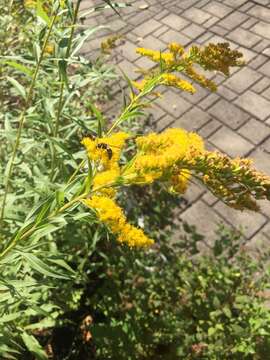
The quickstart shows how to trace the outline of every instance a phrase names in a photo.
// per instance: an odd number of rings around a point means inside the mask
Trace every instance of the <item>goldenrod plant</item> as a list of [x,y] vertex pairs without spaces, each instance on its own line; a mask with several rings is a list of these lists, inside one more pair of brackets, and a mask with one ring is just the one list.
[[[131,121],[136,121],[159,95],[157,90],[161,86],[171,86],[193,94],[200,85],[212,91],[217,91],[216,84],[198,71],[197,66],[207,71],[214,71],[229,75],[230,66],[243,66],[242,55],[237,51],[231,50],[228,43],[210,44],[201,48],[193,46],[186,50],[178,43],[168,44],[168,51],[160,52],[139,48],[138,53],[151,59],[157,64],[153,71],[144,70],[142,82],[132,82],[127,79],[130,89],[129,101],[114,121],[109,122],[98,106],[98,98],[93,88],[114,77],[111,71],[101,65],[97,67],[78,53],[82,45],[97,29],[87,29],[82,32],[77,31],[80,26],[80,1],[44,1],[38,0],[6,4],[3,8],[5,15],[4,20],[14,20],[20,13],[26,20],[28,33],[19,33],[18,43],[0,58],[3,69],[1,76],[4,91],[1,97],[3,112],[1,116],[1,222],[0,283],[1,287],[0,324],[0,353],[3,358],[23,358],[25,351],[32,353],[35,358],[46,359],[48,355],[35,336],[41,330],[55,326],[68,306],[80,301],[81,291],[68,293],[68,288],[84,281],[86,275],[84,270],[89,257],[95,250],[96,242],[107,239],[110,246],[114,246],[114,239],[131,251],[137,248],[149,249],[156,241],[146,234],[152,230],[139,228],[137,220],[130,223],[123,208],[118,205],[124,190],[132,186],[149,187],[158,184],[170,193],[182,195],[194,177],[199,180],[217,197],[229,206],[241,210],[259,210],[256,200],[270,199],[270,177],[253,169],[251,160],[238,158],[232,159],[218,152],[207,151],[200,136],[181,129],[171,128],[159,134],[155,133],[140,135],[124,126]],[[20,28],[16,25],[11,29],[13,34]],[[101,11],[102,6],[87,12]],[[6,32],[4,44],[10,42]],[[115,6],[109,2],[103,8]],[[81,139],[82,132],[89,134]]]

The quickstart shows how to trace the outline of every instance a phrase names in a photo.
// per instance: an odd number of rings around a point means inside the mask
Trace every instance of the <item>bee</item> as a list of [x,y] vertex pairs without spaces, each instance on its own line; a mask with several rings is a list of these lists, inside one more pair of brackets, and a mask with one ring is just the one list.
[[106,150],[109,160],[111,160],[113,155],[113,152],[109,145],[105,143],[98,143],[96,147],[100,149],[102,149]]

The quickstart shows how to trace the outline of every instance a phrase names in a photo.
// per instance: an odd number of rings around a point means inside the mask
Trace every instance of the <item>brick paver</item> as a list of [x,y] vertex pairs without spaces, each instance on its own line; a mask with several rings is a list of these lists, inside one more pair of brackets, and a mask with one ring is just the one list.
[[[148,68],[154,64],[148,60],[139,56],[134,51],[137,46],[149,47],[158,50],[164,50],[168,42],[177,41],[188,47],[193,43],[203,45],[211,42],[230,42],[231,47],[243,52],[247,65],[243,68],[234,70],[228,79],[216,74],[214,78],[219,85],[217,93],[213,94],[204,89],[200,89],[193,95],[177,92],[171,89],[166,90],[161,98],[150,112],[153,124],[159,131],[169,126],[181,127],[198,132],[204,137],[209,148],[222,150],[231,156],[248,156],[254,159],[255,164],[259,169],[270,173],[270,0],[141,0],[130,0],[131,7],[120,9],[121,18],[110,9],[87,17],[85,26],[107,25],[109,29],[96,34],[81,50],[90,57],[95,57],[100,43],[107,35],[116,33],[124,36],[124,44],[116,49],[116,54],[113,59],[130,78],[135,79],[140,75],[133,71],[138,68]],[[218,223],[222,222],[235,228],[242,228],[251,245],[257,246],[259,241],[270,241],[270,204],[266,201],[262,202],[261,213],[238,212],[227,207],[202,187],[192,184],[185,195],[186,203],[179,211],[179,219],[195,225],[209,243],[213,240]],[[84,10],[102,1],[83,0],[82,6]],[[115,114],[117,107],[114,102],[112,107]],[[119,95],[120,103],[123,97]]]

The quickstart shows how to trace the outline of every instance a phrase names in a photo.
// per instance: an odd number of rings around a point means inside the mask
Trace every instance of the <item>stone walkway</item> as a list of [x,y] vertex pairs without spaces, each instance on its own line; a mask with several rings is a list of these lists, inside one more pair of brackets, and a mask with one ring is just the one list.
[[[141,46],[163,51],[169,42],[175,41],[187,46],[194,44],[204,45],[210,42],[229,42],[232,48],[236,48],[244,54],[247,64],[244,68],[234,70],[229,78],[217,75],[213,78],[219,85],[217,93],[213,94],[204,89],[199,88],[196,94],[192,95],[169,89],[165,91],[163,97],[152,111],[152,120],[158,131],[168,127],[180,127],[196,131],[206,139],[209,148],[221,150],[231,156],[247,156],[253,158],[256,166],[270,174],[270,6],[270,0],[249,1],[245,0],[146,0],[142,1],[130,1],[132,7],[118,10],[123,17],[118,16],[111,10],[92,15],[85,20],[84,25],[94,26],[100,24],[109,26],[109,28],[99,33],[84,46],[83,51],[91,59],[103,38],[115,33],[124,35],[125,43],[117,49],[116,61],[121,69],[132,79],[138,78],[138,73],[133,71],[137,68],[150,68],[151,62],[135,53],[136,47]],[[178,214],[180,220],[196,225],[198,231],[206,235],[207,240],[213,239],[218,223],[222,222],[233,227],[242,227],[244,234],[255,247],[260,241],[269,245],[270,237],[270,204],[265,201],[261,202],[261,213],[239,212],[227,207],[200,186],[192,185],[186,194],[187,204]],[[94,3],[101,2],[85,0],[82,4],[82,9],[87,9]],[[117,104],[113,104],[112,111],[117,111]]]

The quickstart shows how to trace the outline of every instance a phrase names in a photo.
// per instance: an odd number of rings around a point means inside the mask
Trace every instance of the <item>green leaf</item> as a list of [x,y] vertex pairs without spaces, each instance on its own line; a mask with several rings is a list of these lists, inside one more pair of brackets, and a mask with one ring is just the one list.
[[12,84],[17,91],[19,95],[21,95],[25,100],[26,98],[26,92],[24,87],[16,80],[15,79],[8,76],[7,75],[7,80]]
[[91,110],[96,117],[98,121],[98,132],[97,130],[98,137],[102,137],[104,125],[105,125],[105,119],[102,114],[93,103],[89,102],[88,103],[88,104]]
[[31,70],[25,66],[15,61],[11,60],[4,60],[6,61],[0,60],[0,62],[2,62],[6,64],[23,73],[31,77],[32,77],[33,72],[31,71],[33,70]]
[[53,272],[49,266],[41,260],[34,255],[29,253],[27,253],[21,252],[22,255],[27,261],[31,267],[33,269],[45,276],[50,276],[48,277],[63,279],[68,280],[71,279],[67,276],[65,276],[56,272]]
[[42,4],[43,6],[43,1],[41,0],[37,0],[36,11],[37,16],[47,25],[49,26],[50,22],[50,20],[48,16],[44,10]]
[[28,350],[38,359],[41,360],[47,360],[48,358],[45,351],[43,350],[41,346],[37,340],[34,336],[30,335],[26,332],[23,332],[21,335],[23,341]]

